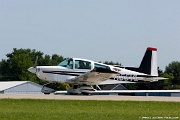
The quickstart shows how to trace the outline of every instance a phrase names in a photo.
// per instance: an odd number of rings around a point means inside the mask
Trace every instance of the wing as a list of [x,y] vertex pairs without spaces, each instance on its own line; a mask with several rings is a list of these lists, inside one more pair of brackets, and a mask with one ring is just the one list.
[[67,83],[76,84],[81,84],[94,85],[99,84],[99,83],[108,79],[112,77],[114,77],[120,74],[118,73],[113,71],[100,68],[97,68],[93,70],[85,73],[81,75],[74,78],[70,79],[67,80]]

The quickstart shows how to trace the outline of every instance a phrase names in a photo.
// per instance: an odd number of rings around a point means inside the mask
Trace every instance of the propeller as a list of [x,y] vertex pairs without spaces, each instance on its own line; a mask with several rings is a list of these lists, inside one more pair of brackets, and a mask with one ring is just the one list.
[[29,68],[28,69],[29,72],[36,74],[37,70],[37,68],[38,56],[36,56],[36,58],[34,66]]
[[33,67],[36,68],[37,67],[38,57],[37,55],[36,58],[35,63]]

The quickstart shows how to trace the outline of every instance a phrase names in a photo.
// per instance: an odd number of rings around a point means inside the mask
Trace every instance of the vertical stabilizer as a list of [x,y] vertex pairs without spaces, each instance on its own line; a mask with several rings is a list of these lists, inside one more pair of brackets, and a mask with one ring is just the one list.
[[144,73],[148,74],[152,76],[158,76],[157,63],[157,49],[158,48],[148,47],[142,60],[140,65],[139,70]]

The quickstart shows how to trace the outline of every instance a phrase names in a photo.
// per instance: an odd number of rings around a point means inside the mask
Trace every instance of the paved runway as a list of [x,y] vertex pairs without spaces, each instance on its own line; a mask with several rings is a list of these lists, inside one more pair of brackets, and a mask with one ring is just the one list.
[[121,101],[158,101],[175,102],[180,102],[180,97],[167,97],[145,96],[125,96],[109,95],[97,95],[85,96],[79,95],[75,96],[74,94],[74,96],[70,95],[52,95],[36,94],[0,94],[0,99],[8,98],[15,99],[43,99],[60,100],[104,100]]

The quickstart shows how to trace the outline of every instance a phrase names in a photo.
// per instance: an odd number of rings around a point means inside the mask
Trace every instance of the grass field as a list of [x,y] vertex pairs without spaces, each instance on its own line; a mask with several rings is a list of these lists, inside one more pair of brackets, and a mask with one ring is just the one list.
[[180,119],[180,102],[154,102],[122,101],[90,101],[56,100],[38,100],[22,99],[16,100],[18,99],[0,99],[0,120],[87,120],[125,120],[156,119],[177,119],[175,120]]

